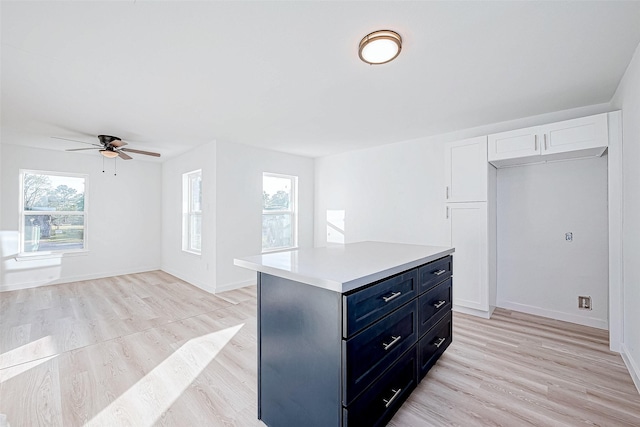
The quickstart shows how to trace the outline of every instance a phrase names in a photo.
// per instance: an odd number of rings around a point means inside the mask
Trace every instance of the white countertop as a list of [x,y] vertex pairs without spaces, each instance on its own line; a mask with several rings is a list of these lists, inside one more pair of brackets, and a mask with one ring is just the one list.
[[318,248],[311,248],[265,254],[234,259],[234,265],[342,293],[350,291],[362,286],[443,257],[454,252],[454,248],[377,242],[362,242]]

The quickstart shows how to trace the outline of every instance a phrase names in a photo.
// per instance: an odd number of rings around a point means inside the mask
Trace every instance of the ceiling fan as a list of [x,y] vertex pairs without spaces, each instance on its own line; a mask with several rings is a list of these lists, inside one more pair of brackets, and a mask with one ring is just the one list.
[[100,144],[81,141],[59,137],[51,137],[55,139],[77,142],[94,146],[91,148],[86,148],[68,149],[64,151],[68,151],[95,150],[97,146],[98,151],[106,158],[114,158],[119,157],[125,160],[129,160],[133,158],[126,153],[134,153],[157,157],[162,156],[158,153],[147,151],[138,150],[130,148],[124,148],[128,143],[115,136],[105,135],[98,135],[98,137]]

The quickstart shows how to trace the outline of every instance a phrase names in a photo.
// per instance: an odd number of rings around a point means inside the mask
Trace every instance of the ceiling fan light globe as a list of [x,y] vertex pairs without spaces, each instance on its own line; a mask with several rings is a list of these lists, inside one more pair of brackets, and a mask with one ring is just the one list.
[[113,158],[118,157],[119,153],[109,150],[99,150],[102,155],[107,158]]

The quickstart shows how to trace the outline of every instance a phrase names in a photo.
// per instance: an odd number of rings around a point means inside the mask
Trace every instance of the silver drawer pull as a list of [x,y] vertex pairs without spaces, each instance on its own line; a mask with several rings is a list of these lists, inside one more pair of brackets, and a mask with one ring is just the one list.
[[387,350],[397,343],[401,338],[401,336],[397,336],[397,337],[392,336],[392,341],[389,343],[383,343],[383,346],[384,350]]
[[393,396],[389,399],[383,399],[384,404],[385,402],[385,407],[388,408],[391,404],[398,396],[401,393],[402,389],[400,388],[396,390],[392,389],[391,391],[394,393]]
[[432,344],[435,345],[438,349],[446,340],[446,338],[440,338],[435,342]]
[[447,270],[442,269],[432,273],[433,274],[437,276],[441,275],[447,272],[445,271]]
[[403,293],[400,291],[393,293],[389,296],[385,297],[383,297],[383,300],[386,302],[388,302],[400,296]]
[[437,310],[438,309],[444,305],[445,303],[446,305],[446,301],[442,300],[434,304],[434,306]]

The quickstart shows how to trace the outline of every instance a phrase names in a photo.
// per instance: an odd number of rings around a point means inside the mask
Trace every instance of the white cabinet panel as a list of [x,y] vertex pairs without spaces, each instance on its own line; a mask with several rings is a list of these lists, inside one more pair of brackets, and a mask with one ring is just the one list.
[[540,155],[540,145],[537,140],[537,128],[533,127],[490,135],[488,136],[488,157],[489,161],[493,161],[507,159],[513,159]]
[[445,160],[445,168],[447,176],[447,186],[445,190],[446,197],[448,202],[487,201],[487,137],[483,136],[464,140],[452,142],[446,145]]
[[447,205],[451,242],[451,246],[455,247],[453,275],[454,279],[453,293],[454,307],[464,307],[489,313],[488,249],[487,220],[487,202],[477,202],[475,203],[452,203]]
[[608,145],[608,123],[607,113],[591,116],[538,126],[494,134],[488,136],[488,160],[497,167],[508,166],[574,158],[598,156],[602,155]]
[[544,155],[589,149],[607,146],[608,137],[606,113],[552,124],[546,126],[545,130],[543,152]]

